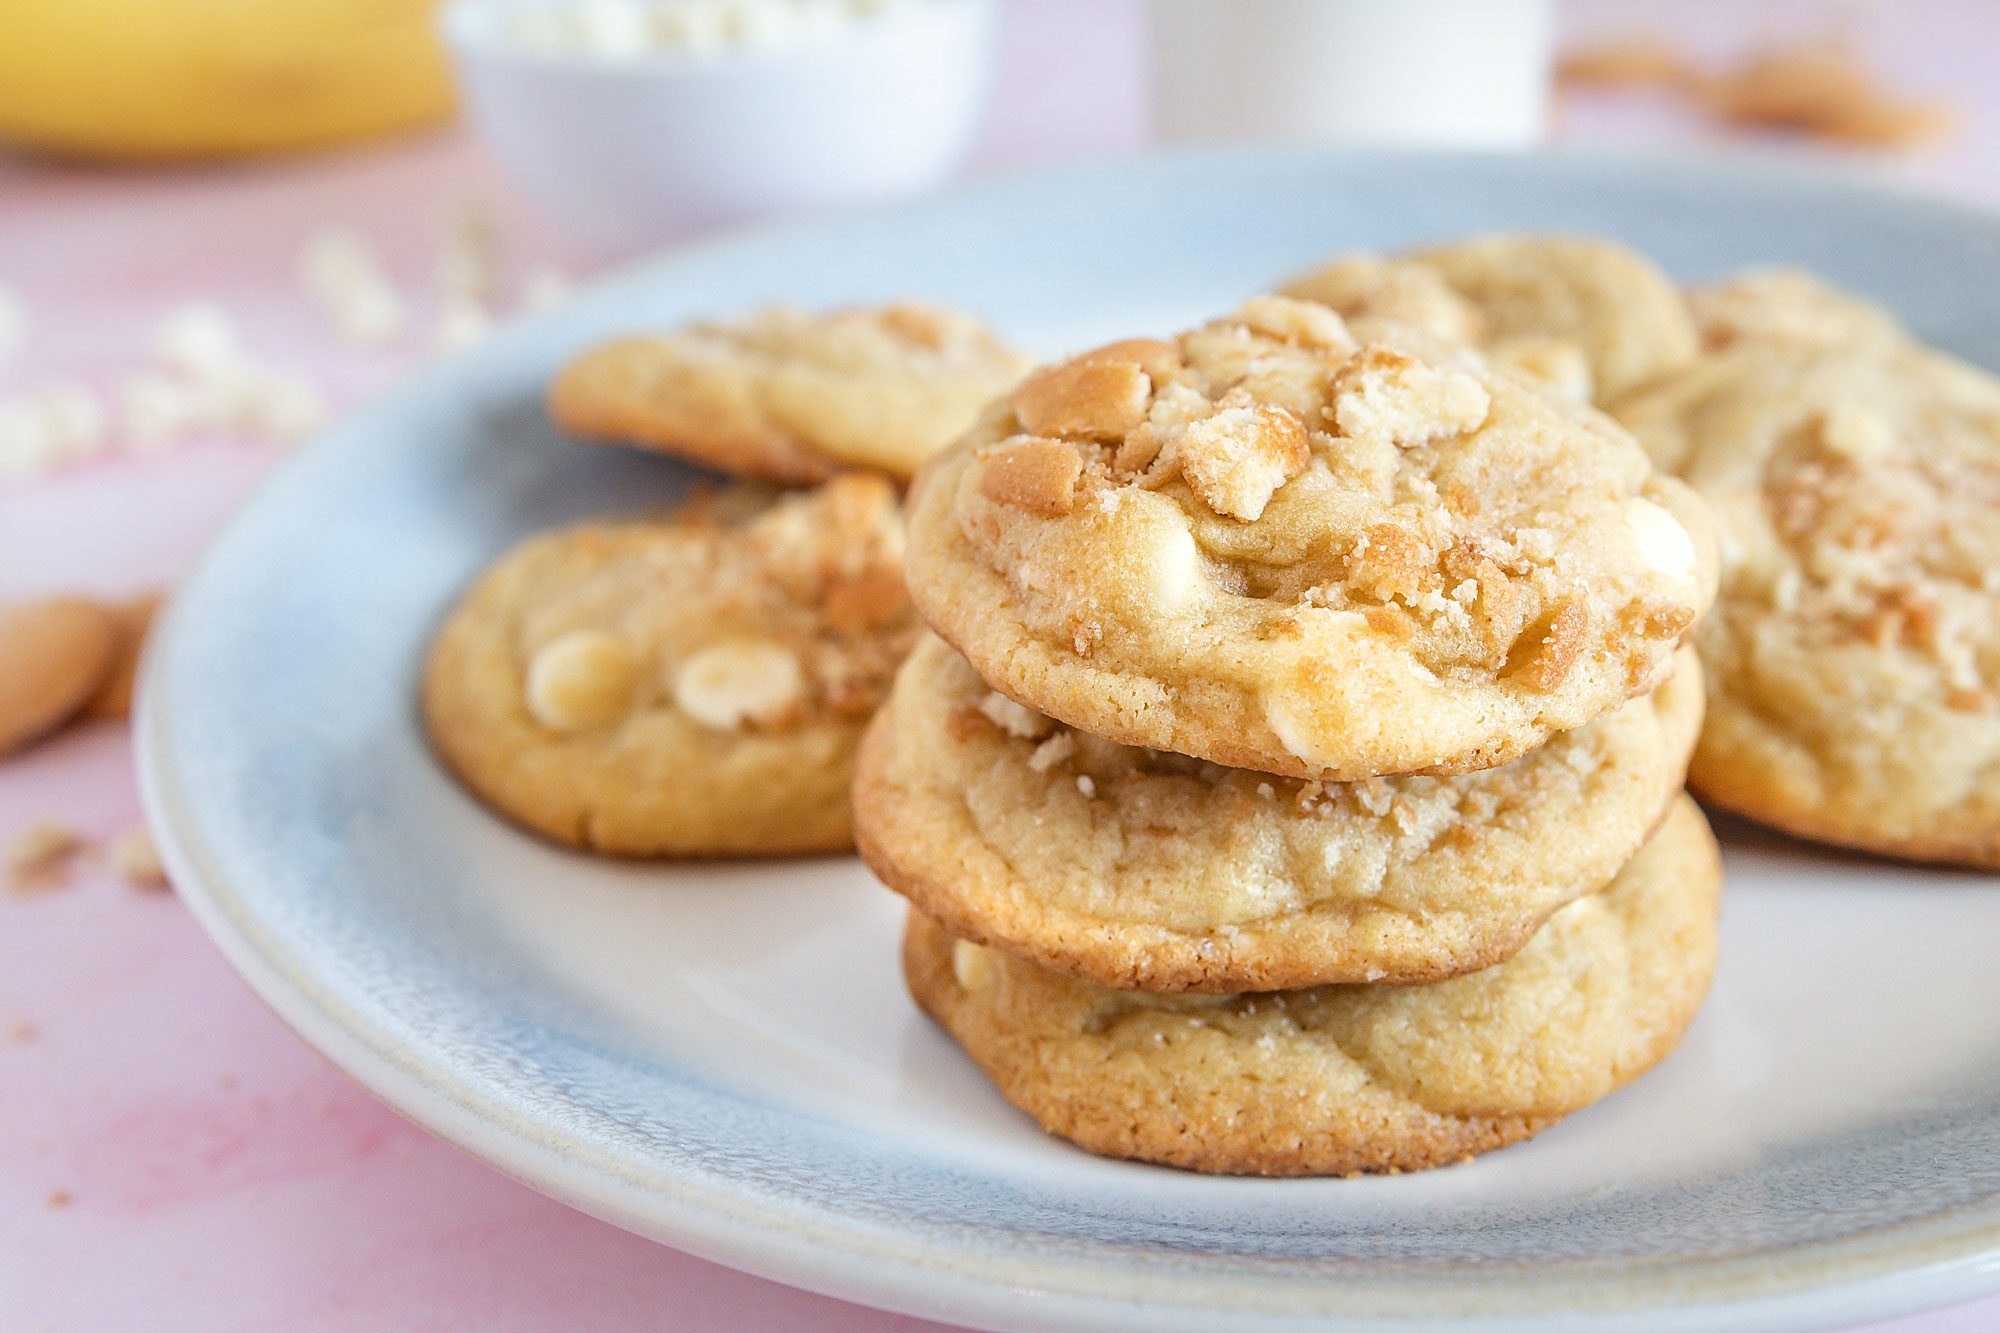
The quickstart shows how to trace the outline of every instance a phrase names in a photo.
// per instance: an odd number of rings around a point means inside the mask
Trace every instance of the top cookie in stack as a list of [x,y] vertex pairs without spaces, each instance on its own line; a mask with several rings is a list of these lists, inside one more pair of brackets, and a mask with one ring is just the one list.
[[913,994],[1043,1127],[1101,1152],[1223,1172],[1338,1173],[1430,1166],[1525,1137],[1640,1073],[1669,1049],[1699,1004],[1712,962],[1717,862],[1701,817],[1678,796],[1701,713],[1699,668],[1679,645],[1715,595],[1715,545],[1703,505],[1596,410],[1490,365],[1467,344],[1299,299],[1264,297],[1176,339],[1119,342],[1034,374],[921,473],[911,495],[907,569],[913,601],[938,634],[907,662],[864,744],[856,782],[857,839],[872,867],[915,905],[904,961]]
[[1327,306],[1269,296],[1172,341],[1116,343],[1034,375],[924,472],[910,498],[909,577],[917,609],[1004,696],[1102,738],[1291,777],[1348,781],[1390,774],[1464,772],[1503,763],[1657,685],[1679,641],[1713,598],[1717,563],[1704,509],[1685,485],[1654,474],[1646,453],[1609,419],[1462,358],[1428,355],[1392,332],[1364,346]]

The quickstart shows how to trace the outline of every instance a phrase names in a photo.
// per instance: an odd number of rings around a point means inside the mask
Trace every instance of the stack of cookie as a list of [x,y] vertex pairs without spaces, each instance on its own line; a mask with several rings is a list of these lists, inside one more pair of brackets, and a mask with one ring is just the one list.
[[1719,859],[1699,812],[1680,793],[1703,707],[1699,669],[1683,641],[1714,595],[1714,542],[1703,506],[1604,416],[1435,336],[1302,300],[1268,296],[1175,339],[1120,342],[1033,375],[920,474],[910,500],[907,571],[916,608],[935,631],[907,661],[864,741],[855,792],[857,841],[873,869],[913,904],[903,958],[913,995],[1043,1127],[1098,1152],[1230,1174],[1342,1174],[1432,1166],[1522,1139],[1639,1075],[1673,1047],[1704,995],[1713,962]]

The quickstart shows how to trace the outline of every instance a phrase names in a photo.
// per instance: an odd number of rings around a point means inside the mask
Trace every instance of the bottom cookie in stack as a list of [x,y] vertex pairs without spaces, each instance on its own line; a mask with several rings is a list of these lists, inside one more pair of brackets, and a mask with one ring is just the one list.
[[1607,888],[1558,909],[1517,955],[1494,966],[1428,985],[1336,985],[1262,993],[1179,995],[1110,989],[1062,975],[1023,958],[957,939],[926,915],[912,911],[904,946],[905,977],[917,1002],[951,1033],[1004,1093],[1046,1129],[1096,1153],[1209,1172],[1282,1176],[1413,1170],[1448,1163],[1525,1139],[1638,1077],[1674,1049],[1706,994],[1714,964],[1721,871],[1716,845],[1697,806],[1683,796]]

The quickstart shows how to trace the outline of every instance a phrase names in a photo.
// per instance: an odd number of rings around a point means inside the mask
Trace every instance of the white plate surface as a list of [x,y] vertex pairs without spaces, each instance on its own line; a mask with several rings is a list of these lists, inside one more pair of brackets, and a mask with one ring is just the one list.
[[1530,1143],[1448,1171],[1350,1182],[1218,1180],[1091,1158],[1037,1133],[908,1002],[895,969],[899,903],[848,859],[713,867],[608,864],[554,851],[505,827],[460,793],[428,754],[411,702],[426,634],[464,581],[516,537],[556,521],[670,500],[695,475],[661,459],[561,442],[537,402],[554,365],[596,337],[777,298],[811,305],[915,293],[974,308],[1044,352],[1203,318],[1330,252],[1509,226],[1619,235],[1690,279],[1765,260],[1800,261],[1894,304],[1929,338],[2000,367],[2000,224],[1976,213],[1770,169],[1534,157],[1267,154],[1160,158],[979,187],[932,202],[705,246],[609,281],[348,419],[286,466],[233,522],[181,593],[152,660],[139,730],[147,798],[177,884],[231,961],[300,1033],[391,1103],[507,1172],[621,1225],[741,1267],[849,1298],[998,1328],[1791,1329],[1860,1320],[2000,1289],[2000,894],[1988,878],[1833,855],[1730,825],[1722,972],[1686,1045],[1652,1076]]

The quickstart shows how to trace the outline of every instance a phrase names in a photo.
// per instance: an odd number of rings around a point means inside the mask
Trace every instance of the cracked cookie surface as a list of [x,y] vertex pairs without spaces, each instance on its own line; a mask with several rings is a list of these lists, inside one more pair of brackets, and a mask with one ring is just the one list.
[[1514,958],[1483,971],[1424,986],[1341,986],[1234,996],[1166,996],[1096,987],[955,937],[913,910],[904,943],[904,970],[912,995],[963,1047],[1006,1097],[1046,1129],[1093,1152],[1220,1174],[1301,1175],[1411,1170],[1444,1164],[1525,1139],[1641,1075],[1675,1047],[1705,996],[1715,961],[1720,865],[1716,846],[1698,809],[1684,796],[1609,888],[1561,908]]
[[846,469],[866,467],[906,481],[924,459],[962,433],[988,401],[1011,386],[1030,364],[969,314],[907,302],[817,314],[788,307],[772,307],[740,320],[699,322],[662,335],[623,338],[589,350],[562,370],[548,393],[551,415],[573,434],[654,448],[738,475],[791,484],[816,483]]
[[740,486],[699,499],[656,521],[582,523],[532,537],[509,551],[477,580],[437,631],[423,682],[423,706],[435,749],[471,790],[508,817],[552,839],[593,850],[626,855],[746,855],[840,850],[852,845],[849,788],[860,733],[918,632],[901,576],[902,528],[894,490],[880,477],[855,474],[794,494]]
[[1035,373],[920,475],[911,496],[911,587],[921,613],[994,688],[1046,715],[1108,739],[1296,777],[1347,780],[1393,773],[1464,771],[1503,763],[1653,687],[1714,590],[1714,546],[1702,504],[1679,482],[1655,476],[1642,449],[1600,412],[1556,401],[1519,381],[1380,341],[1358,347],[1341,318],[1316,303],[1269,297],[1171,341],[1120,342]]
[[1553,910],[1604,886],[1649,835],[1681,787],[1701,716],[1702,682],[1692,649],[1683,649],[1663,686],[1505,766],[1457,777],[1382,778],[1332,784],[1282,778],[1103,741],[1047,720],[992,692],[948,646],[930,637],[913,652],[864,742],[855,789],[857,843],[877,875],[957,936],[1004,949],[1097,985],[1163,991],[1277,990],[1340,982],[1427,982],[1493,965],[1519,950]]
[[1802,836],[1907,857],[2000,867],[2000,379],[1911,342],[1879,338],[1840,342],[1788,336],[1746,336],[1617,405],[1617,411],[1659,460],[1707,497],[1722,533],[1723,571],[1717,610],[1698,632],[1711,701],[1689,781],[1702,798]]

